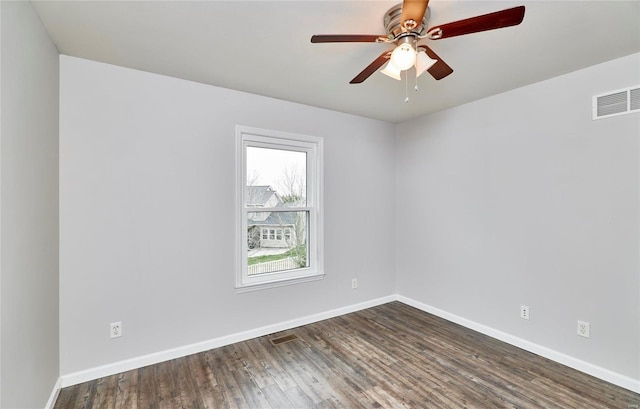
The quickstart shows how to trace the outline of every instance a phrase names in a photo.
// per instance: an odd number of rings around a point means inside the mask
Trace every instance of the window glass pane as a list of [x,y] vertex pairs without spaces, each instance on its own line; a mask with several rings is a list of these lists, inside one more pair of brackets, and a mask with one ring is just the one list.
[[[274,211],[263,221],[258,222],[248,218],[247,234],[249,247],[247,255],[248,276],[291,270],[308,267],[308,225],[309,211],[296,212],[284,211]],[[265,235],[266,231],[270,234]]]
[[263,148],[248,146],[246,150],[246,172],[245,207],[305,207],[307,203],[307,184],[306,153],[297,151]]

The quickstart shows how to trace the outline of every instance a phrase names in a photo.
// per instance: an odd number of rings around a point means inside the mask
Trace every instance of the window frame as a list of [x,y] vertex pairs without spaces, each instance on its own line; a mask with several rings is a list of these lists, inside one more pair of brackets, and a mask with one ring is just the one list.
[[[323,139],[319,137],[236,125],[236,224],[236,292],[250,291],[317,280],[324,278],[323,251]],[[307,212],[308,266],[301,268],[279,272],[248,276],[248,262],[247,258],[248,246],[247,234],[248,230],[248,214],[256,211],[256,207],[245,206],[245,188],[247,177],[246,147],[252,147],[306,152],[306,179],[307,194],[305,206],[281,208],[265,208],[260,210],[266,211]]]

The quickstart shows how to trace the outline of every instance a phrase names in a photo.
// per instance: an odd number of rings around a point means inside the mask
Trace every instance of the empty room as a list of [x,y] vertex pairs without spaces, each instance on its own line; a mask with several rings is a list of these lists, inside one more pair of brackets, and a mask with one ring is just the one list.
[[0,401],[1,409],[143,408],[640,408],[640,1],[461,1],[445,0],[365,1],[1,1],[0,6]]

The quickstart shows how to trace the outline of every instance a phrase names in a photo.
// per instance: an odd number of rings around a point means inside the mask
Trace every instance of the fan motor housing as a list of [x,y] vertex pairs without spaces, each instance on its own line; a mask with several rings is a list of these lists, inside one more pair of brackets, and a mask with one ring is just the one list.
[[385,14],[383,19],[383,23],[389,38],[395,40],[405,34],[415,33],[416,36],[422,36],[427,29],[430,15],[430,9],[428,6],[420,25],[408,31],[402,26],[401,15],[402,17],[402,2],[389,9]]

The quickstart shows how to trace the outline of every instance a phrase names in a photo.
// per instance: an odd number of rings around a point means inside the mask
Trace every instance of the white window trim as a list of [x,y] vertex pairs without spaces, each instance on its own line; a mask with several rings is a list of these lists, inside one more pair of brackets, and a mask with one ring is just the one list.
[[[236,125],[236,224],[236,292],[242,292],[251,291],[317,280],[324,278],[324,270],[323,257],[324,252],[323,227],[323,139],[318,137],[242,126]],[[307,207],[294,208],[290,211],[301,210],[309,210],[309,256],[309,267],[282,272],[252,276],[247,275],[247,213],[249,208],[244,207],[244,197],[246,178],[246,146],[274,148],[279,146],[283,149],[303,151],[307,153]]]

